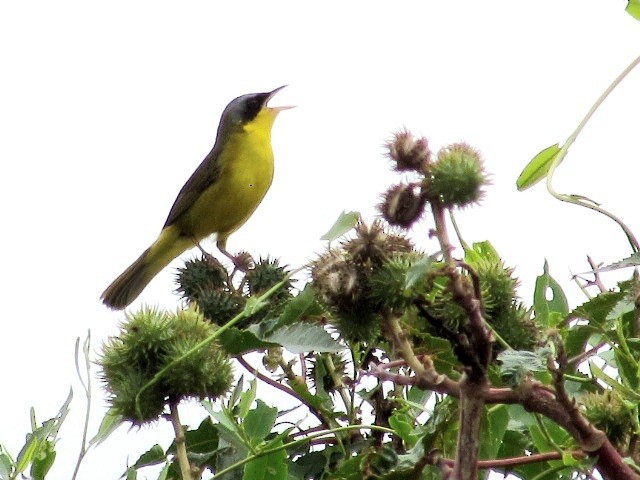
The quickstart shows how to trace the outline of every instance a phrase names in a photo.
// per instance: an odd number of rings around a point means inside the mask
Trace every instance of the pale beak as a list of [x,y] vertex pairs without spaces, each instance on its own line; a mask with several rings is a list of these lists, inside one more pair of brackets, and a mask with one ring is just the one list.
[[[277,88],[270,92],[269,93],[265,102],[265,104],[278,92],[287,86],[288,85],[284,85],[282,86]],[[295,106],[280,106],[278,107],[269,107],[270,110],[277,112],[293,108],[295,108]]]

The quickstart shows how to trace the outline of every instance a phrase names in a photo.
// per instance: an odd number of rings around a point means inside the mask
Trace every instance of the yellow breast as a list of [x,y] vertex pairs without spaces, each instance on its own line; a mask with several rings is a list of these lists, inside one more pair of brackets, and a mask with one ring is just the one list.
[[263,199],[272,182],[274,169],[274,163],[271,142],[271,129],[276,115],[264,108],[252,122],[244,126],[243,130],[231,134],[217,161],[220,167],[220,172],[215,182],[209,187],[186,213],[185,221],[190,225],[191,230],[198,240],[215,233],[220,237],[226,237],[245,223]]

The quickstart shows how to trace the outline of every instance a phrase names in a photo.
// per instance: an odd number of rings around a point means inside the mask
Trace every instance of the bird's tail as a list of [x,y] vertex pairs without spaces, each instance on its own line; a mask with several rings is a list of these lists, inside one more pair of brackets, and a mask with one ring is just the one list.
[[163,230],[158,238],[151,247],[144,251],[141,256],[110,284],[100,297],[104,304],[113,309],[122,310],[135,300],[154,277],[175,258],[186,250],[194,245],[194,241],[187,237],[181,236],[177,228],[170,226]]

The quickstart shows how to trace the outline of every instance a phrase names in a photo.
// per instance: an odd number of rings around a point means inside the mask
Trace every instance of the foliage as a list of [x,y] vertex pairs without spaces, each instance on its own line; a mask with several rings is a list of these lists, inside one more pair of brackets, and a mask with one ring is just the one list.
[[[640,265],[640,245],[625,223],[585,197],[557,193],[552,186],[553,174],[593,112],[640,59],[636,59],[602,96],[568,140],[543,149],[529,162],[515,184],[522,191],[545,179],[553,197],[603,214],[620,225],[633,252],[612,265],[589,271],[589,279],[575,278],[588,300],[573,309],[545,261],[530,306],[518,294],[519,281],[488,240],[467,244],[455,226],[461,251],[451,240],[446,216],[479,203],[489,183],[480,152],[464,142],[444,146],[434,156],[426,138],[418,138],[406,130],[399,131],[386,145],[388,160],[402,179],[383,193],[379,218],[368,223],[355,212],[343,213],[323,237],[328,247],[307,266],[311,278],[304,286],[292,280],[295,273],[271,257],[255,260],[247,253],[239,254],[231,271],[209,254],[188,261],[178,270],[176,291],[187,306],[174,313],[147,308],[127,314],[118,335],[105,340],[98,363],[111,406],[95,438],[86,442],[87,425],[76,472],[89,448],[101,444],[119,424],[138,426],[168,419],[176,432],[173,441],[154,444],[123,472],[123,477],[134,480],[142,469],[156,465],[159,479],[284,480],[411,480],[488,478],[490,471],[525,480],[595,478],[632,480],[640,474],[640,280],[636,274],[608,289],[601,283],[600,272]],[[28,471],[31,479],[44,479],[56,458],[57,433],[69,410],[71,393],[56,416],[39,424],[32,410],[32,429],[16,459],[0,444],[0,480],[18,479]],[[431,234],[438,242],[438,251],[426,252],[405,233],[430,215]],[[180,402],[196,398],[207,414],[196,428],[186,428],[179,419]],[[86,373],[76,364],[90,406],[89,337],[83,347]],[[628,1],[627,12],[639,18],[638,2]],[[232,379],[232,363],[247,372]],[[284,407],[286,397],[295,407]],[[263,366],[252,363],[258,355]]]

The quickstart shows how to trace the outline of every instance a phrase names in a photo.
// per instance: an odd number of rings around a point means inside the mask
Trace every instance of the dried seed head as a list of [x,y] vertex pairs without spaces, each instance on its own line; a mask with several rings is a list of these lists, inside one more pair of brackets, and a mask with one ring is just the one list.
[[378,206],[383,217],[389,224],[408,229],[418,220],[424,211],[425,201],[415,186],[404,184],[398,184],[393,186],[385,193],[383,203]]
[[369,226],[363,222],[359,223],[355,230],[356,236],[352,239],[343,243],[343,248],[349,255],[352,261],[359,264],[371,263],[375,265],[379,265],[396,253],[403,253],[412,251],[413,247],[412,243],[403,236],[398,235],[385,231],[383,224],[378,218]]
[[426,138],[417,138],[405,129],[396,133],[392,139],[386,143],[387,150],[387,155],[394,163],[394,169],[399,172],[406,171],[426,172],[431,158],[431,152],[428,146],[428,142]]

